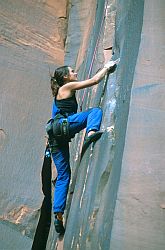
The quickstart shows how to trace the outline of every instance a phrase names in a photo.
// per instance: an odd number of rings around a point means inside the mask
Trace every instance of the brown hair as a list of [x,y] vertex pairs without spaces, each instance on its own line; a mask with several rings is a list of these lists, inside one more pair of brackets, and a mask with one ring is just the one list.
[[50,79],[52,94],[55,98],[56,97],[58,93],[59,88],[64,85],[64,76],[68,76],[69,72],[68,66],[63,66],[58,68],[57,68],[54,73],[54,76],[51,76],[51,81]]

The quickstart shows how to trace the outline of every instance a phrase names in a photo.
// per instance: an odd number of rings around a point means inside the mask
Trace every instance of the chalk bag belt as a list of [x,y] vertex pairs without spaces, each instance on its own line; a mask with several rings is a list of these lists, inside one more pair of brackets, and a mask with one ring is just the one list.
[[[53,139],[54,138],[58,140],[59,139],[68,140],[69,138],[69,123],[67,119],[66,118],[65,119],[63,115],[59,114],[57,115],[56,115],[54,119],[50,119],[47,124],[46,126],[46,130],[49,137],[49,139]],[[63,118],[61,124],[59,121],[60,118]]]

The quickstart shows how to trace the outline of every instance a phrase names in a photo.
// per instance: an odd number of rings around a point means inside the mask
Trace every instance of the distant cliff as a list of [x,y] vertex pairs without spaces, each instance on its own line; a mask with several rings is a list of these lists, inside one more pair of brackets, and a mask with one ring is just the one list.
[[45,147],[45,123],[50,118],[52,101],[49,83],[49,67],[51,72],[56,67],[64,63],[64,46],[66,37],[67,23],[67,3],[65,0],[55,1],[8,0],[6,1],[0,0],[0,73],[1,77],[0,86],[0,107],[0,165],[1,169],[0,192],[0,198],[1,202],[0,211],[0,249],[8,249],[18,250],[31,249],[36,229],[40,215],[40,210],[43,199],[41,176],[43,158]]

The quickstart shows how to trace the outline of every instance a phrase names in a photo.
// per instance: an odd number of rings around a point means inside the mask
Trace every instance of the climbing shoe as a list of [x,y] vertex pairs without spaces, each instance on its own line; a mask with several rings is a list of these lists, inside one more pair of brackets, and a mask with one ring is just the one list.
[[83,148],[82,146],[81,158],[82,158],[85,152],[89,145],[93,142],[96,142],[99,138],[100,140],[100,138],[103,133],[104,132],[98,131],[93,134],[89,136],[85,136],[84,141]]
[[65,233],[65,229],[63,225],[63,221],[58,219],[56,214],[55,217],[54,224],[56,232],[62,235]]

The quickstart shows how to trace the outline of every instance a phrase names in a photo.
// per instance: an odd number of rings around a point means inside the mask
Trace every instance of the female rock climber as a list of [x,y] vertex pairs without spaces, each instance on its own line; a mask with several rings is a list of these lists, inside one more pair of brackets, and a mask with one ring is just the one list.
[[[77,73],[69,66],[63,66],[56,69],[53,76],[51,78],[51,88],[54,99],[53,103],[52,114],[52,119],[58,117],[56,124],[64,124],[66,121],[64,128],[66,133],[67,128],[69,131],[69,140],[68,138],[68,134],[63,133],[63,138],[56,138],[54,145],[52,143],[52,157],[56,167],[57,171],[57,179],[55,185],[53,208],[53,211],[55,215],[55,229],[57,233],[63,234],[65,230],[63,224],[63,215],[66,203],[67,195],[70,181],[71,173],[70,165],[69,160],[69,144],[70,138],[74,138],[75,134],[86,128],[86,134],[83,147],[84,148],[91,142],[99,139],[102,133],[99,131],[101,123],[102,117],[102,110],[97,107],[89,109],[83,112],[77,113],[78,104],[77,103],[75,94],[77,90],[83,89],[98,84],[102,80],[106,73],[116,65],[116,61],[109,61],[98,73],[91,78],[87,80],[82,81],[78,81],[77,77]],[[48,137],[51,137],[50,133]],[[65,135],[67,139],[65,141]],[[49,138],[51,142],[52,138]]]

